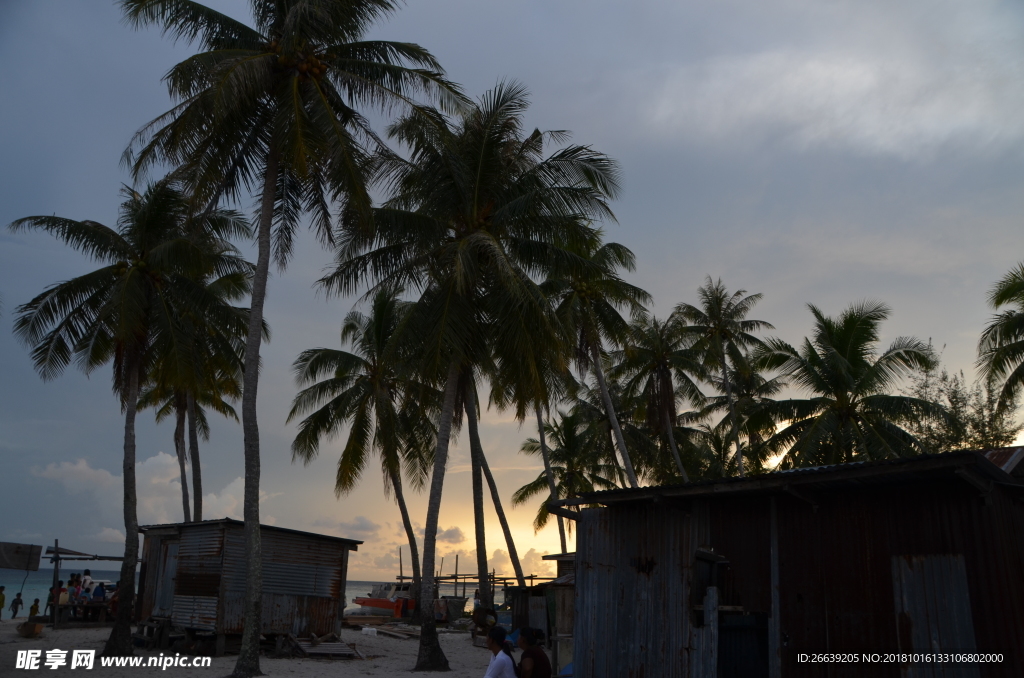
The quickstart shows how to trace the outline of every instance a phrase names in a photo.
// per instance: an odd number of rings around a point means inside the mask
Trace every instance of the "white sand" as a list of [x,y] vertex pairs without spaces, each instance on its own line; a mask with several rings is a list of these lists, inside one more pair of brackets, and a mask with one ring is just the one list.
[[[154,667],[134,668],[105,668],[100,666],[99,653],[109,633],[109,628],[93,629],[59,629],[55,631],[47,627],[39,638],[27,639],[19,637],[15,630],[16,622],[0,620],[0,676],[46,676],[50,675],[113,676],[121,677],[155,675],[160,674],[176,678],[218,678],[229,675],[236,660],[234,654],[212,659],[212,665],[207,668],[168,667],[165,671]],[[358,631],[342,630],[342,640],[358,649],[367,659],[357,660],[276,659],[261,656],[261,669],[267,676],[285,676],[299,678],[329,678],[355,676],[401,676],[411,672],[418,651],[418,639],[403,640],[379,636],[364,636]],[[441,644],[452,668],[451,672],[436,675],[456,678],[483,678],[490,656],[489,650],[473,646],[468,633],[440,634]],[[30,649],[46,651],[51,649],[72,650],[97,650],[93,671],[70,670],[70,651],[67,665],[53,671],[41,666],[39,672],[15,670],[17,651]],[[160,651],[146,651],[136,647],[136,657],[160,656]]]

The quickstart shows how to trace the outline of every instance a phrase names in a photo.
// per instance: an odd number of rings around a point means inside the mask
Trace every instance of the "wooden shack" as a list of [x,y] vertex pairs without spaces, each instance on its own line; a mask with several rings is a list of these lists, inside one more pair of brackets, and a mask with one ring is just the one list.
[[[152,618],[170,620],[171,625],[195,632],[215,634],[221,648],[226,636],[241,635],[243,626],[247,557],[242,521],[226,519],[146,526],[139,529],[144,537],[136,621],[141,622]],[[266,634],[292,634],[297,637],[339,632],[346,603],[345,590],[350,552],[358,549],[359,541],[265,525],[261,525],[263,594],[262,632]]]
[[[573,650],[575,678],[634,676],[653,678],[927,677],[1016,678],[1024,675],[1024,486],[1012,461],[1024,456],[1013,450],[994,455],[961,452],[881,462],[848,464],[689,484],[591,493],[578,502],[601,507],[582,509],[577,525]],[[964,653],[992,660],[945,663],[902,661],[896,653]],[[849,657],[847,661],[811,662],[816,653]]]

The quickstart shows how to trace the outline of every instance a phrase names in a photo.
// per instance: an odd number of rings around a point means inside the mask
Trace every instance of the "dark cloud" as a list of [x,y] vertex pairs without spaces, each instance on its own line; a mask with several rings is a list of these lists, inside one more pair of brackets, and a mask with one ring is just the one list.
[[[885,339],[906,333],[933,339],[952,368],[971,370],[987,287],[1021,256],[1019,215],[1024,213],[1024,123],[1019,113],[1024,102],[1024,5],[963,0],[840,0],[835,2],[726,0],[722,2],[533,0],[512,4],[489,0],[412,1],[372,36],[413,41],[428,47],[471,95],[478,95],[505,76],[522,80],[534,94],[527,125],[573,131],[575,140],[609,153],[623,164],[624,193],[613,205],[620,224],[607,226],[608,237],[634,249],[639,269],[629,278],[652,292],[659,315],[693,296],[705,274],[722,277],[728,286],[766,293],[755,314],[774,323],[783,338],[796,342],[811,326],[806,301],[834,314],[858,298],[880,298],[895,308]],[[132,31],[121,23],[115,3],[0,2],[0,119],[5,123],[0,138],[0,225],[34,213],[116,222],[119,184],[128,179],[119,158],[134,131],[171,105],[160,77],[191,50],[162,38],[158,30]],[[120,470],[122,420],[106,368],[85,377],[72,370],[54,382],[41,383],[9,329],[15,309],[49,284],[89,271],[90,261],[45,236],[0,232],[0,380],[0,459],[9,482],[0,497],[0,515],[21,515],[19,529],[51,539],[68,518],[66,479],[32,475],[31,470],[83,463],[95,472]],[[280,525],[310,529],[309,515],[398,516],[374,477],[335,505],[332,492],[340,442],[334,441],[307,467],[293,465],[288,451],[296,430],[283,422],[295,390],[289,365],[303,348],[336,345],[339,322],[355,300],[324,300],[311,287],[331,258],[303,233],[288,271],[271,276],[266,313],[275,337],[264,349],[260,402],[264,490],[288,499],[273,506]],[[217,510],[229,513],[242,467],[240,426],[214,419],[212,440],[204,446],[204,480],[226,497]],[[482,430],[494,468],[512,468],[524,433],[516,425],[485,423]],[[143,460],[172,447],[172,430],[143,412],[137,421]],[[471,524],[467,512],[445,518],[442,538],[460,544]],[[339,533],[374,535],[380,526],[365,517],[332,523]],[[245,0],[213,2],[228,14],[247,17]],[[423,523],[425,496],[409,494],[414,520]],[[98,541],[120,524],[108,522],[84,533]],[[530,511],[509,514],[529,534]],[[446,488],[445,507],[465,499]],[[71,501],[102,503],[91,491]],[[453,467],[466,456],[453,450]]]

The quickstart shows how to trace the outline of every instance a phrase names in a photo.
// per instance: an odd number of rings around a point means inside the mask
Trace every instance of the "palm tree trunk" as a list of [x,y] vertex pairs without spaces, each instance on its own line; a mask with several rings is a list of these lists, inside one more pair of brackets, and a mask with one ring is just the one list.
[[725,391],[730,414],[731,424],[730,436],[735,444],[735,455],[737,460],[739,477],[745,477],[745,473],[742,453],[739,442],[738,435],[738,424],[734,401],[732,395],[732,390],[731,383],[729,379],[726,358],[724,348],[721,338],[718,339],[719,354],[721,359],[723,386]]
[[389,469],[389,474],[409,544],[411,557],[413,582],[411,596],[415,604],[413,611],[414,620],[422,618],[423,606],[419,604],[420,598],[421,575],[420,568],[419,553],[414,530],[408,509],[405,501],[400,470],[396,469]]
[[246,581],[247,587],[244,608],[243,632],[239,655],[232,674],[233,678],[250,678],[261,674],[259,659],[259,643],[262,613],[262,559],[259,515],[260,465],[260,445],[256,406],[259,370],[259,355],[262,337],[263,314],[271,251],[271,233],[278,173],[278,153],[272,146],[268,153],[262,192],[258,237],[258,254],[254,276],[244,363],[242,405],[242,415],[244,450],[244,493],[243,508],[245,543],[247,556]]
[[665,433],[675,462],[684,482],[689,482],[688,474],[683,466],[674,435],[670,412],[664,410],[663,415],[665,426]]
[[447,376],[443,403],[439,421],[437,440],[424,536],[424,549],[420,600],[424,606],[417,660],[414,670],[450,670],[449,663],[440,646],[436,630],[436,623],[433,613],[434,587],[434,571],[436,555],[436,538],[445,471],[459,378],[459,364],[453,360]]
[[125,417],[123,456],[123,509],[125,528],[125,549],[120,574],[118,593],[118,609],[114,625],[103,649],[103,656],[129,656],[133,654],[133,643],[131,630],[135,593],[135,575],[139,544],[138,533],[136,476],[136,455],[135,424],[139,387],[139,371],[137,359],[130,359],[128,366],[128,383],[124,401]]
[[175,406],[176,422],[174,434],[174,441],[179,467],[182,497],[184,522],[191,522],[191,516],[189,495],[187,479],[185,437],[186,409],[184,397],[175,395]]
[[480,448],[480,460],[484,476],[488,483],[493,504],[503,531],[511,562],[520,587],[526,587],[524,574],[507,520],[501,504],[499,492],[482,450]]
[[518,584],[521,588],[526,586],[522,568],[506,517],[503,510],[496,484],[486,461],[479,435],[478,422],[476,414],[475,389],[470,385],[466,391],[472,391],[473,398],[467,397],[465,403],[471,448],[475,449],[479,464],[487,481],[494,507],[499,519]]
[[597,346],[593,345],[591,349],[591,355],[601,394],[609,420],[623,463],[625,471],[631,487],[635,488],[639,486],[635,472],[625,445],[624,437],[612,403],[600,360],[600,356]]
[[[478,587],[481,606],[488,610],[494,606],[489,582],[485,533],[482,470],[479,448],[471,443],[470,447],[471,465],[471,474],[476,550],[476,555],[478,574]],[[468,403],[471,396],[470,389],[465,388],[464,401]],[[467,406],[467,419],[471,418]]]
[[[556,501],[558,497],[557,489],[551,468],[549,452],[547,448],[543,419],[541,408],[539,403],[535,405],[535,410],[538,427],[538,438],[550,492],[550,501]],[[567,552],[567,545],[564,521],[563,516],[556,516],[559,532],[561,551],[563,554]]]
[[189,393],[187,400],[188,433],[189,437],[189,454],[192,464],[193,488],[193,500],[194,504],[193,519],[196,523],[202,520],[202,488],[200,458],[197,429],[195,401],[193,395]]

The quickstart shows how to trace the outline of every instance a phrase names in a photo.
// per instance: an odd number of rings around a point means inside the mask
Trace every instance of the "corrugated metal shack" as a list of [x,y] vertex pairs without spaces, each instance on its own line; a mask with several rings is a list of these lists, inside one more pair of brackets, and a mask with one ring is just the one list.
[[[593,493],[577,502],[604,506],[582,510],[577,526],[574,668],[576,678],[711,678],[850,677],[935,678],[949,676],[987,678],[1024,676],[1024,485],[1006,458],[998,466],[976,452],[960,452],[909,459],[796,470],[740,479]],[[1000,663],[885,663],[886,653],[939,652],[1002,654]],[[857,662],[820,664],[799,661],[799,654],[856,652]],[[878,653],[880,662],[865,666],[863,653]]]
[[[223,647],[223,636],[242,634],[247,558],[242,521],[226,519],[140,527],[144,537],[136,621],[152,618],[169,618],[174,626],[217,634],[219,646]],[[349,556],[363,542],[271,526],[261,525],[263,593],[262,633],[292,633],[295,637],[339,632],[346,600],[344,596]]]

